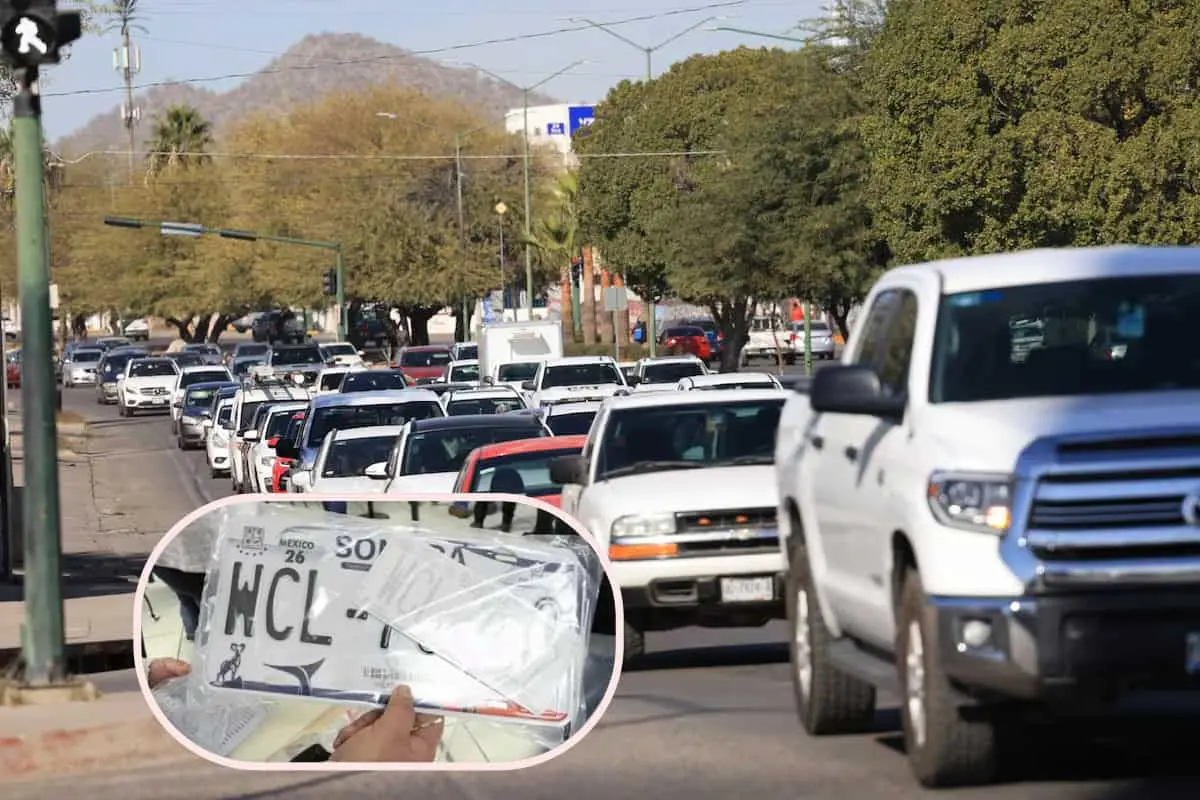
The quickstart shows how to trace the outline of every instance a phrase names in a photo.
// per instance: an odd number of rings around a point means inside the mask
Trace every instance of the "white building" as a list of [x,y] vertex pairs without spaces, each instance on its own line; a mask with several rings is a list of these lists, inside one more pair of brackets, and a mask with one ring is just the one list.
[[[565,156],[572,152],[572,138],[576,130],[591,124],[594,117],[593,106],[577,104],[555,104],[549,105],[531,106],[527,109],[517,108],[508,111],[505,116],[506,131],[510,133],[525,133],[532,146],[550,146]],[[527,112],[528,128],[525,125]]]

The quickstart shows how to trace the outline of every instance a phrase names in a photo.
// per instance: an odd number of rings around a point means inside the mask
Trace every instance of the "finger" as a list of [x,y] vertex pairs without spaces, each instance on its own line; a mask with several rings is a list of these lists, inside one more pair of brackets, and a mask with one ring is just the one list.
[[179,659],[170,658],[162,660],[166,663],[162,664],[165,672],[172,677],[181,677],[190,674],[191,668],[189,663]]
[[444,718],[426,714],[417,714],[414,726],[411,735],[415,738],[421,740],[429,747],[431,752],[435,751],[439,745],[444,732]]
[[369,726],[377,720],[382,714],[382,710],[372,710],[362,715],[345,726],[341,729],[335,738],[333,745],[335,749],[343,745],[348,739]]
[[379,729],[385,731],[387,736],[397,738],[410,736],[416,720],[416,715],[413,696],[410,688],[404,684],[394,690],[385,709],[376,723]]

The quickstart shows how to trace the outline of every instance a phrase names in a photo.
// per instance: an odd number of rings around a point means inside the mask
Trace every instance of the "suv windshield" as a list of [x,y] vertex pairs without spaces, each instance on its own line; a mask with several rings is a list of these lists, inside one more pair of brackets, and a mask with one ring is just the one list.
[[998,289],[945,296],[940,302],[928,397],[934,403],[1189,389],[1200,389],[1200,359],[1184,344],[1194,336],[1195,321],[1200,315],[1200,275],[1169,275],[1094,279]]
[[163,377],[174,376],[177,374],[177,370],[173,362],[165,361],[135,361],[129,367],[129,377],[133,378],[150,377]]
[[93,364],[98,362],[103,355],[103,351],[99,350],[75,350],[71,356],[71,362],[79,364]]
[[411,400],[364,405],[328,406],[314,410],[306,437],[306,448],[318,448],[331,430],[348,430],[366,427],[402,425],[409,421],[443,416],[440,404],[435,401],[419,401]]
[[337,391],[342,385],[347,373],[341,372],[333,372],[322,375],[317,388],[320,391]]
[[380,436],[348,439],[331,442],[320,477],[329,478],[356,477],[362,475],[367,467],[377,463],[386,462],[396,441],[396,436]]
[[357,356],[357,350],[353,345],[344,343],[334,344],[322,345],[321,348],[327,356],[340,356],[344,355]]
[[541,385],[542,389],[561,387],[616,384],[625,385],[620,372],[613,363],[598,362],[555,366],[546,368]]
[[521,382],[532,380],[535,376],[540,363],[538,362],[515,362],[500,365],[497,370],[497,380],[503,382]]
[[269,346],[265,344],[240,344],[236,346],[234,353],[235,357],[265,356],[269,350]]
[[210,408],[212,401],[218,390],[213,388],[202,388],[200,389],[191,389],[185,394],[184,405],[190,408]]
[[458,472],[469,453],[476,448],[488,444],[549,436],[548,432],[541,426],[531,421],[530,426],[496,428],[484,427],[414,433],[409,436],[399,475]]
[[546,419],[546,423],[556,436],[585,435],[589,433],[592,423],[596,415],[596,411],[561,414],[552,414]]
[[407,380],[402,373],[390,370],[366,370],[347,374],[341,382],[340,389],[341,393],[348,393],[385,390],[400,390],[408,388]]
[[644,367],[642,381],[646,383],[675,383],[684,378],[705,374],[704,366],[697,362],[676,362],[668,363],[650,364]]
[[407,350],[402,354],[400,365],[404,367],[442,367],[451,362],[451,356],[449,350],[441,350],[419,351]]
[[731,398],[728,402],[635,408],[614,411],[606,428],[606,435],[597,452],[597,481],[621,476],[653,471],[751,464],[771,464],[774,460],[774,445],[784,399],[748,401]]
[[549,464],[554,458],[580,454],[579,447],[553,450],[490,458],[479,462],[470,485],[465,491],[482,493],[491,491],[537,497],[561,494],[562,486],[551,481]]
[[292,418],[297,411],[293,409],[288,411],[275,412],[271,413],[267,423],[263,438],[267,440],[280,437],[286,434],[292,422]]
[[186,387],[198,383],[225,381],[229,381],[229,374],[223,369],[208,370],[191,372],[181,375],[180,380],[180,387]]
[[270,363],[275,366],[309,365],[324,364],[324,359],[318,346],[298,347],[276,348],[271,352]]
[[465,364],[461,365],[456,365],[450,368],[450,373],[448,377],[448,382],[471,382],[480,380],[480,373],[478,364]]
[[524,405],[518,397],[486,397],[451,399],[446,406],[446,411],[449,416],[500,414],[523,409]]

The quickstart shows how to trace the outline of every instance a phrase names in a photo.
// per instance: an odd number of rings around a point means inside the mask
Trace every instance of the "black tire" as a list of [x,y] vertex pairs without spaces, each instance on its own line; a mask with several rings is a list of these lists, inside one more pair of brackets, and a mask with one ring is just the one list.
[[127,417],[125,406],[119,403],[118,404],[118,415],[121,417]]
[[181,437],[177,437],[177,447],[180,451],[184,451],[188,449],[188,448],[184,441]]
[[[896,658],[901,690],[901,709],[907,758],[914,775],[921,785],[930,788],[985,785],[995,782],[1000,776],[999,730],[996,721],[982,714],[977,718],[965,718],[949,681],[940,666],[937,618],[926,601],[919,573],[911,569],[903,578],[897,622]],[[924,698],[924,740],[916,734],[909,706],[909,672],[906,665],[913,639],[910,632],[915,628],[919,632]]]
[[[790,635],[789,649],[795,703],[798,716],[806,732],[814,736],[860,733],[870,730],[874,724],[877,700],[875,687],[838,670],[830,664],[828,652],[835,639],[824,623],[805,549],[802,543],[794,542],[791,549],[790,564],[786,582],[786,604]],[[802,624],[801,615],[807,619],[806,626],[810,672],[807,689],[801,679],[798,625]]]
[[210,478],[214,480],[220,478],[218,470],[210,466]]
[[645,654],[645,640],[644,633],[626,621],[624,624],[624,642],[623,665],[628,665],[640,658]]

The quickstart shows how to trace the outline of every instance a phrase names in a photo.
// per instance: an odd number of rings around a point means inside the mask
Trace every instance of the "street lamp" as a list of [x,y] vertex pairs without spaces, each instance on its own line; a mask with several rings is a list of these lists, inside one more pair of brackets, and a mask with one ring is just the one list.
[[804,44],[811,43],[811,39],[798,38],[784,35],[732,27],[719,26],[716,26],[705,29],[711,32],[721,32],[734,33],[743,35]]
[[504,235],[504,226],[503,224],[504,216],[508,210],[506,204],[501,201],[495,205],[494,210],[498,216],[499,238],[499,266],[500,272],[499,276],[500,280],[499,286],[500,290],[500,304],[501,318],[503,318],[503,311],[505,307],[505,258]]
[[560,76],[589,62],[585,60],[579,60],[553,73],[534,84],[522,87],[495,73],[473,64],[466,65],[477,71],[520,90],[523,97],[523,160],[525,244],[524,248],[526,280],[526,306],[530,321],[533,319],[533,286],[531,241],[532,243],[532,212],[530,166],[531,151],[529,137],[529,96],[534,91]]

